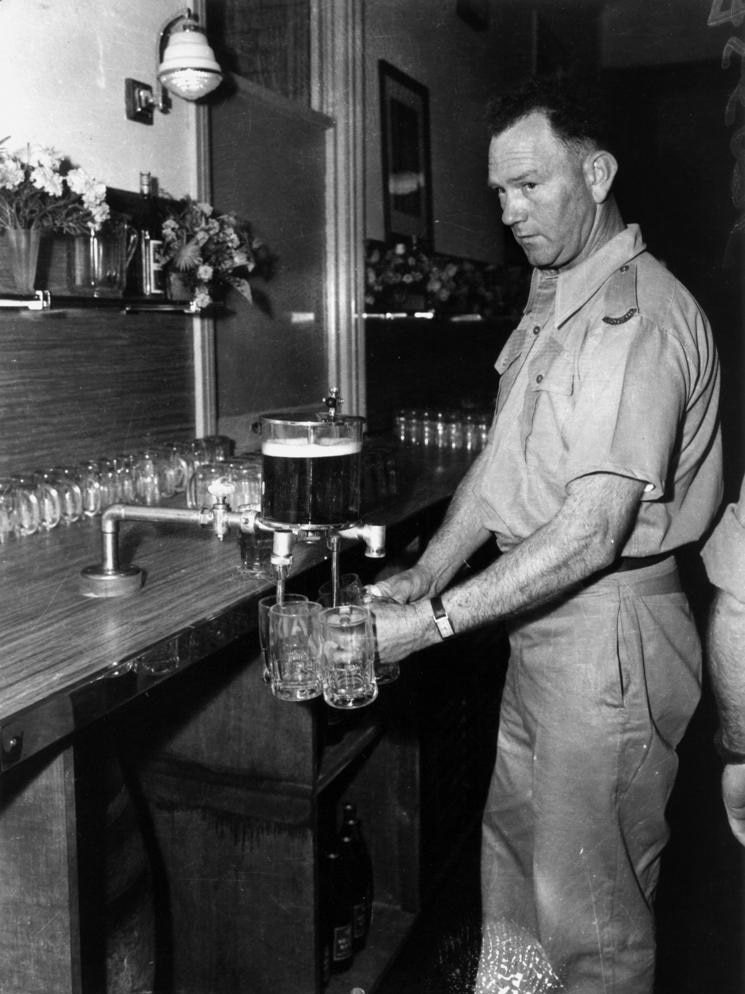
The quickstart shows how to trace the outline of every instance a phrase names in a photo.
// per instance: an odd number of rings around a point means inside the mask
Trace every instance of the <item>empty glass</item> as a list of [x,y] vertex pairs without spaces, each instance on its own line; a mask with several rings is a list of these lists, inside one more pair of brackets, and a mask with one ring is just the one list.
[[270,607],[269,616],[269,631],[271,682],[271,690],[278,699],[297,702],[310,700],[322,694],[321,667],[321,605],[315,602],[286,602]]
[[336,601],[334,601],[332,580],[325,582],[319,589],[318,601],[325,607],[333,607],[346,604],[361,604],[363,587],[359,576],[354,572],[340,575]]
[[97,465],[93,462],[88,462],[77,465],[75,472],[75,478],[81,490],[83,509],[83,514],[88,517],[93,517],[101,512],[101,489]]
[[15,503],[13,494],[11,481],[7,480],[0,480],[0,545],[9,539],[15,530]]
[[322,674],[323,680],[323,697],[327,704],[337,709],[353,709],[368,705],[376,699],[378,691],[374,667],[375,646],[369,609],[358,605],[343,605],[324,610],[321,621],[323,645]]
[[161,486],[159,462],[159,456],[156,449],[147,449],[136,456],[134,463],[135,494],[137,501],[148,506],[157,505],[161,498]]
[[209,487],[216,482],[229,483],[228,471],[224,463],[204,463],[196,467],[189,481],[187,491],[187,507],[198,509],[206,507],[211,508],[215,502],[213,495],[209,492]]
[[[269,683],[271,679],[271,672],[269,658],[269,649],[270,645],[269,634],[269,611],[277,602],[276,593],[259,598],[258,606],[259,637],[264,666],[263,677],[265,683]],[[285,593],[282,603],[289,603],[308,602],[308,597],[301,594]]]
[[49,479],[57,486],[60,496],[62,522],[66,525],[72,524],[80,519],[83,514],[83,502],[81,486],[76,481],[74,472],[71,468],[63,466],[55,466],[46,471]]
[[13,500],[14,524],[14,533],[21,538],[39,531],[41,521],[39,503],[35,483],[30,476],[14,475],[11,480],[10,487]]
[[59,490],[55,482],[51,479],[50,474],[37,470],[32,477],[34,482],[39,508],[39,525],[42,530],[51,530],[59,524],[61,519],[61,500]]

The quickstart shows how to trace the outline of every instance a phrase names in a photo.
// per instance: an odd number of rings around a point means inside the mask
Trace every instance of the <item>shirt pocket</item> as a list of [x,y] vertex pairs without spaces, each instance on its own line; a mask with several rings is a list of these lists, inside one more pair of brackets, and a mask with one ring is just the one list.
[[500,353],[495,363],[495,369],[499,376],[499,381],[496,405],[496,413],[499,414],[522,366],[522,360],[525,354],[525,343],[524,336],[520,334],[521,329],[517,328]]
[[554,454],[559,447],[563,448],[563,426],[573,407],[575,388],[575,370],[571,355],[563,351],[550,355],[545,355],[534,363],[530,371],[530,378],[525,396],[521,424],[522,451],[527,452],[529,438],[539,446],[539,454],[550,455],[542,450],[544,442]]

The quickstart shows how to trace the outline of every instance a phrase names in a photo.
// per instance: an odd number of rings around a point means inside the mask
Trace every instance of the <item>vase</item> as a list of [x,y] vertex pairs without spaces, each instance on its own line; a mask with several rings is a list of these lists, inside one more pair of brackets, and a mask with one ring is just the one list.
[[167,275],[167,283],[166,283],[168,299],[175,302],[191,302],[193,295],[192,290],[187,281],[181,273],[174,271],[169,271]]
[[36,228],[8,228],[6,232],[8,240],[8,246],[12,276],[16,291],[20,294],[30,296],[34,294],[40,243],[40,230]]
[[74,296],[88,296],[105,298],[122,296],[126,285],[127,271],[137,245],[137,232],[125,224],[116,230],[104,233],[100,232],[73,236],[68,242],[68,273],[67,284],[68,292]]

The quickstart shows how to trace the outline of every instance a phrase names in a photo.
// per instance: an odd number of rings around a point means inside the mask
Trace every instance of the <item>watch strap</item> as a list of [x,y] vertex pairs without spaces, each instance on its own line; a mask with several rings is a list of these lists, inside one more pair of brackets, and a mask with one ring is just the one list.
[[444,639],[454,636],[455,632],[453,628],[440,596],[435,596],[430,599],[430,604],[434,622],[438,630],[440,637]]

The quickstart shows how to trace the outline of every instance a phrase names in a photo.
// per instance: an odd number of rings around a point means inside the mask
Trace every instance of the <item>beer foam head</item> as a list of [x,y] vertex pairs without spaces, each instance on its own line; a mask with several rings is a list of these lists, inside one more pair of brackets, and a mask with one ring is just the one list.
[[269,457],[286,458],[316,458],[351,456],[361,453],[362,444],[360,440],[345,438],[324,438],[313,441],[301,436],[292,438],[268,439],[262,442],[262,454]]

